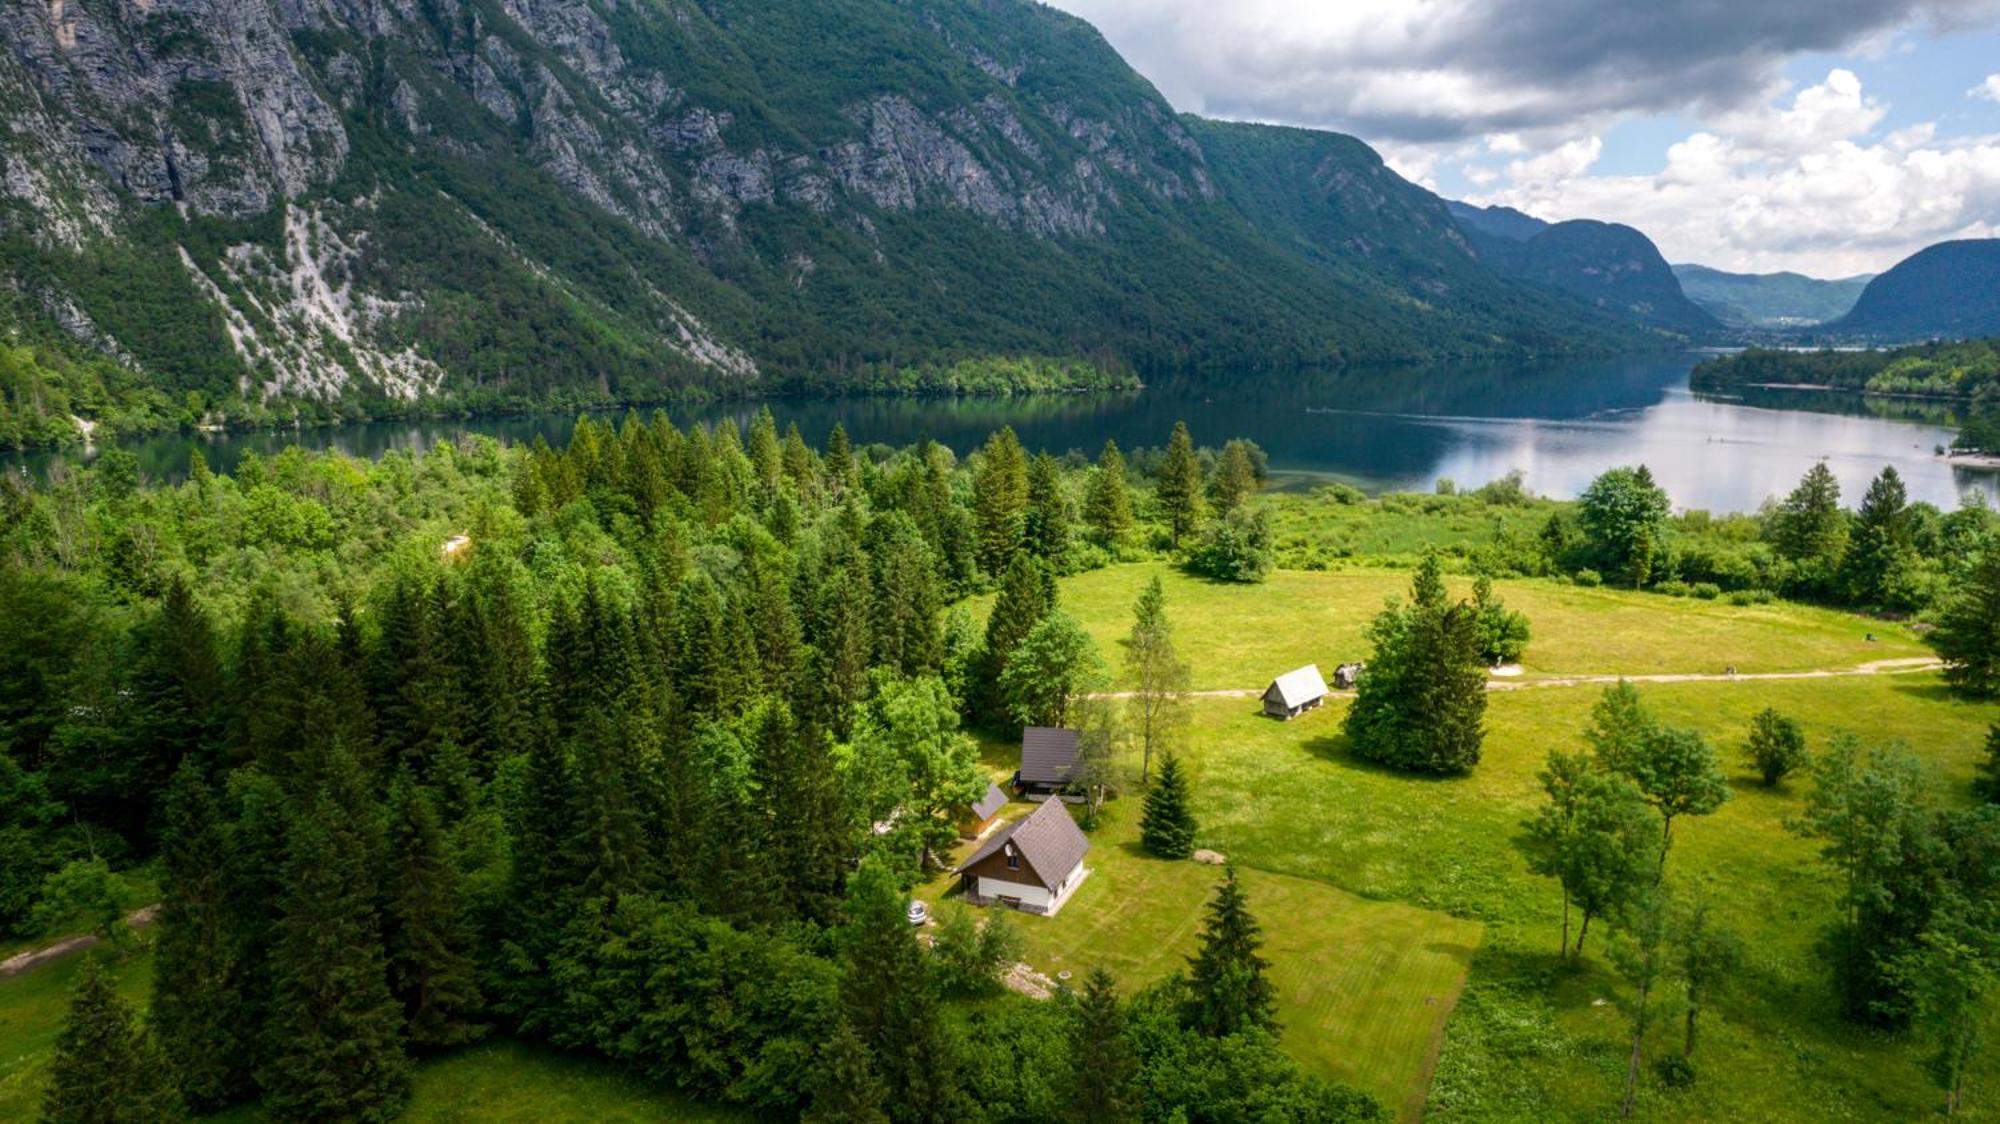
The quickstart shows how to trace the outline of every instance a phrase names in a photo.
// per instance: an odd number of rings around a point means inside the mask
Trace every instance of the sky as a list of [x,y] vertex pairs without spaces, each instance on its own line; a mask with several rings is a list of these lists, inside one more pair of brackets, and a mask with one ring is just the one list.
[[1879,272],[1926,245],[1953,238],[2000,236],[2000,0],[1053,0],[1054,5],[1087,19],[1180,110],[1216,117],[1339,130],[1368,140],[1400,173],[1448,197],[1511,206],[1549,221],[1589,218],[1632,224],[1651,236],[1668,259],[1748,272],[1791,270],[1825,278]]

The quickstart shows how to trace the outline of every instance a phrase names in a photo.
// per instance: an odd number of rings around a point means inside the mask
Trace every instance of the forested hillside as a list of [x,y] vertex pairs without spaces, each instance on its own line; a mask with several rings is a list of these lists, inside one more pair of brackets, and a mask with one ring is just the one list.
[[1847,315],[1827,326],[1827,331],[1843,336],[1879,339],[1891,343],[1930,338],[1962,338],[2000,334],[2000,239],[1967,239],[1928,246],[1872,280]]
[[[909,370],[991,357],[1085,359],[1109,369],[1291,364],[1630,345],[1631,332],[1552,293],[1509,294],[1480,266],[1436,204],[1352,139],[1183,120],[1083,22],[1024,0],[880,0],[489,4],[474,0],[361,10],[326,0],[166,0],[155,5],[13,5],[0,12],[0,149],[12,171],[0,181],[0,320],[40,368],[35,385],[4,400],[14,435],[61,435],[70,413],[130,429],[176,422],[647,399],[803,382],[849,388],[910,381]],[[97,355],[142,378],[111,378],[88,369]]]
[[1686,296],[1725,323],[1734,326],[1769,328],[1801,327],[1835,320],[1848,312],[1874,274],[1824,281],[1792,272],[1760,274],[1734,273],[1694,264],[1677,264],[1672,267]]
[[1721,389],[1757,385],[1799,385],[1884,394],[1916,395],[1968,401],[1982,412],[2000,412],[2000,340],[1979,339],[1956,343],[1932,343],[1890,350],[1834,350],[1804,351],[1753,348],[1737,354],[1705,360],[1694,368],[1690,379],[1697,389]]
[[1711,313],[1687,298],[1678,279],[1647,235],[1626,225],[1581,219],[1551,224],[1507,207],[1479,207],[1453,201],[1451,211],[1485,263],[1501,276],[1569,295],[1620,320],[1696,338],[1721,327]]

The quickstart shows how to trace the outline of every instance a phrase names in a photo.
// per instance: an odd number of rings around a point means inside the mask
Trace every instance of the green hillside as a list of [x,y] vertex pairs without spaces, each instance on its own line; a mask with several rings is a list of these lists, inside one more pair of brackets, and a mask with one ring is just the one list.
[[1923,249],[1871,281],[1848,314],[1828,326],[1828,330],[1841,335],[1877,338],[1893,342],[1930,338],[1964,338],[2000,334],[2000,239],[1970,239],[1942,243]]
[[1832,280],[1823,280],[1792,272],[1757,274],[1734,273],[1694,264],[1676,264],[1672,268],[1686,296],[1727,325],[1760,328],[1800,327],[1835,320],[1848,312],[1874,274]]

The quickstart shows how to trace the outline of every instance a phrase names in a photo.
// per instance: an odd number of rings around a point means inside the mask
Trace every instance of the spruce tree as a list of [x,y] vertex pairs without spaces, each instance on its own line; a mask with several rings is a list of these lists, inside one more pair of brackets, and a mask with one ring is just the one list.
[[841,998],[855,1032],[872,1056],[898,1120],[950,1122],[967,1118],[969,1108],[950,1060],[951,1040],[944,1027],[929,964],[905,915],[906,899],[886,861],[873,856],[865,858],[849,883],[839,938],[843,964]]
[[1118,1122],[1135,1118],[1137,1061],[1125,1029],[1125,1020],[1111,975],[1100,966],[1091,970],[1070,1014],[1068,1046],[1069,1075],[1067,1103],[1075,1120],[1082,1122]]
[[1225,446],[1217,463],[1210,493],[1219,512],[1226,513],[1233,510],[1256,492],[1258,485],[1256,467],[1251,456],[1249,443],[1240,438],[1230,440]]
[[1374,650],[1344,725],[1360,756],[1399,768],[1438,774],[1465,773],[1478,764],[1482,750],[1486,702],[1485,677],[1476,612],[1470,604],[1449,602],[1436,552],[1427,552],[1414,578],[1410,606],[1392,607],[1378,616],[1368,631]]
[[773,700],[762,703],[749,719],[752,774],[760,806],[763,838],[760,848],[768,874],[778,885],[781,916],[825,923],[835,920],[853,840],[848,837],[836,770],[823,737],[814,728],[801,729],[783,703]]
[[999,694],[999,680],[1016,648],[1055,607],[1052,585],[1044,579],[1043,567],[1024,551],[1010,561],[1004,574],[994,606],[987,620],[984,643],[980,659],[980,684],[981,709],[991,716],[1000,717],[1005,705]]
[[408,1061],[403,1048],[403,1015],[389,989],[378,903],[380,888],[373,864],[379,852],[379,824],[365,797],[350,757],[336,745],[313,791],[301,794],[289,820],[279,913],[271,959],[273,1003],[267,1028],[272,1054],[260,1075],[268,1108],[283,1118],[389,1120],[399,1112],[408,1092]]
[[473,936],[464,913],[462,877],[430,792],[406,769],[399,772],[388,793],[390,875],[388,889],[386,944],[391,991],[402,1004],[410,1043],[417,1049],[435,1049],[469,1042],[484,1032],[477,1018],[483,1006],[473,964]]
[[1141,823],[1141,843],[1150,854],[1167,859],[1184,859],[1192,854],[1197,825],[1192,812],[1187,783],[1177,755],[1169,752],[1163,757],[1161,775],[1145,797]]
[[1894,466],[1886,466],[1870,484],[1855,518],[1851,547],[1846,557],[1844,573],[1847,594],[1850,599],[1864,605],[1885,605],[1889,596],[1888,583],[1894,571],[1913,550],[1910,514],[1906,488]]
[[1028,469],[1026,487],[1026,509],[1023,527],[1023,547],[1054,569],[1062,569],[1069,550],[1072,519],[1069,499],[1057,461],[1045,451],[1034,458]]
[[807,1124],[889,1124],[890,1118],[885,1110],[889,1095],[876,1072],[868,1051],[851,1025],[843,1019],[820,1047],[812,1083],[813,1091],[811,1104],[801,1118]]
[[1944,675],[1948,684],[1961,693],[1976,698],[2000,698],[2000,540],[1986,546],[1948,597],[1938,625],[1929,641],[1946,663]]
[[1000,575],[1022,543],[1028,496],[1026,455],[1010,426],[990,435],[974,472],[973,499],[978,536],[978,563],[987,575]]
[[1088,484],[1084,508],[1084,519],[1106,547],[1115,549],[1133,525],[1133,513],[1128,483],[1126,479],[1126,463],[1115,441],[1107,439]]
[[86,958],[70,1005],[57,1036],[41,1111],[43,1124],[149,1124],[181,1120],[187,1115],[174,1083],[172,1066],[118,994],[105,966],[93,955]]
[[1275,1014],[1275,991],[1265,974],[1269,963],[1259,954],[1261,929],[1249,911],[1246,896],[1240,886],[1232,863],[1208,908],[1198,951],[1190,960],[1189,993],[1182,1020],[1190,1029],[1212,1037],[1223,1037],[1254,1028],[1274,1033],[1278,1030]]
[[1168,526],[1173,545],[1178,548],[1183,538],[1198,526],[1201,512],[1202,470],[1186,423],[1180,420],[1176,424],[1156,473],[1155,494],[1161,513]]
[[161,904],[152,931],[155,953],[150,1020],[162,1050],[170,1060],[186,1103],[197,1110],[209,1111],[229,1103],[248,1091],[251,1077],[243,1039],[256,1028],[243,1001],[230,925],[228,845],[214,795],[191,757],[177,770],[165,796],[160,837]]
[[2000,804],[2000,723],[1995,723],[1990,728],[1985,744],[1985,758],[1977,765],[1977,773],[1973,785],[1975,794],[1989,803]]

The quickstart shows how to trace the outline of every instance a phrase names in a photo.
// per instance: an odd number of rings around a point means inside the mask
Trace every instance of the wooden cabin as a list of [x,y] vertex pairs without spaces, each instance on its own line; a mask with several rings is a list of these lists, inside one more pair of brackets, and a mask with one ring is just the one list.
[[1263,693],[1263,713],[1268,716],[1288,720],[1306,711],[1321,706],[1329,690],[1316,664],[1310,664],[1278,676]]
[[963,879],[966,901],[976,905],[998,904],[1031,913],[1054,915],[1090,872],[1082,864],[1090,844],[1062,801],[1049,799],[1024,818],[1000,830],[954,871]]
[[1027,727],[1022,734],[1021,764],[1013,780],[1015,790],[1029,800],[1044,800],[1053,795],[1059,795],[1067,788],[1074,773],[1079,753],[1079,731],[1046,727]]
[[958,822],[961,837],[967,839],[977,839],[996,821],[1008,802],[1008,796],[996,785],[990,782],[980,799],[965,806],[960,811]]

